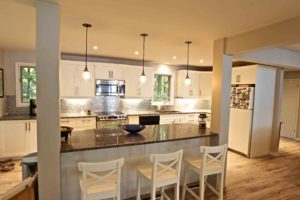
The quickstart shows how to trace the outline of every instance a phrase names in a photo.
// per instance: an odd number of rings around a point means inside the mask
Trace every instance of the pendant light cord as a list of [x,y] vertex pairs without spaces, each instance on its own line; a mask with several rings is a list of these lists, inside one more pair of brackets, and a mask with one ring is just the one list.
[[145,60],[144,62],[145,54],[145,39],[146,35],[143,35],[143,66],[142,75],[145,75],[144,68],[144,64]]
[[189,47],[190,43],[188,41],[187,46],[188,44],[187,51],[187,68],[186,66],[187,72],[187,77],[189,77],[189,73],[188,75],[189,71]]
[[187,71],[186,78],[189,78],[189,54],[190,44],[193,42],[189,41],[184,42],[187,44],[187,64],[186,69]]
[[85,65],[85,70],[87,70],[87,47],[88,33],[88,27],[86,27],[86,43],[85,56],[85,61],[86,67]]

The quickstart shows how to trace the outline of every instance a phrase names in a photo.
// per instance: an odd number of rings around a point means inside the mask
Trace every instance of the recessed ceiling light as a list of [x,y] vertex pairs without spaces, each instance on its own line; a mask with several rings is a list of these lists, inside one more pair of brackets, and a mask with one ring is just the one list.
[[173,56],[172,59],[176,60],[178,58],[175,56]]
[[139,51],[135,51],[134,53],[135,55],[139,55]]
[[169,65],[169,62],[166,62],[167,65]]
[[203,63],[205,61],[202,59],[200,59],[200,63]]
[[98,46],[93,46],[94,51],[95,50],[98,50]]

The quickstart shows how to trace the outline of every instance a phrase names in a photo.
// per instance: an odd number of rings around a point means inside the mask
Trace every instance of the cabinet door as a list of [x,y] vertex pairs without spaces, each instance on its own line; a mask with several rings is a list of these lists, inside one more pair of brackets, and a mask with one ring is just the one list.
[[255,65],[252,66],[236,67],[232,69],[232,84],[255,84],[256,82],[256,72],[257,66]]
[[145,68],[145,72],[147,79],[148,80],[144,83],[140,83],[139,78],[137,80],[139,85],[141,89],[141,97],[144,98],[152,98],[153,88],[153,80],[154,72],[153,68],[149,68],[147,67]]
[[2,150],[1,157],[7,157],[22,156],[26,155],[27,151],[26,143],[28,126],[27,122],[23,121],[6,121],[1,123],[0,127],[1,131],[1,144]]
[[117,64],[103,63],[95,63],[95,79],[109,79],[124,80],[122,72],[123,71],[123,67],[118,66]]
[[200,73],[199,78],[199,96],[202,97],[207,98],[211,98],[212,92],[212,73]]
[[139,79],[139,72],[141,73],[139,69],[137,68],[129,67],[125,70],[128,72],[124,73],[124,77],[126,86],[125,91],[125,96],[131,98],[129,97],[134,98],[132,97],[140,98],[142,95],[142,90],[140,86]]
[[189,77],[190,75],[191,80],[190,89],[188,96],[189,94],[189,98],[199,98],[200,94],[200,90],[199,88],[200,84],[199,79],[199,73],[197,72],[190,72]]
[[138,67],[132,67],[128,66],[126,69],[126,72],[123,77],[125,79],[126,85],[126,92],[125,96],[131,98],[150,98],[152,97],[153,87],[153,77],[154,73],[153,68],[146,67],[145,69],[145,73],[147,78],[147,80],[145,83],[141,83],[140,80],[140,76],[142,72],[142,68]]
[[28,128],[27,132],[26,136],[27,134],[27,152],[28,154],[33,152],[37,152],[37,122],[35,121],[28,121],[27,124]]
[[76,72],[75,91],[75,96],[80,97],[91,97],[95,96],[95,87],[94,68],[94,64],[89,63],[88,66],[88,68],[90,72],[90,79],[88,80],[84,80],[82,76],[82,73],[85,67],[85,65],[81,65],[79,64],[75,66],[76,68]]
[[75,96],[75,87],[76,67],[73,65],[69,63],[60,62],[60,96],[63,97],[71,97]]
[[139,116],[128,116],[129,125],[130,124],[139,124]]

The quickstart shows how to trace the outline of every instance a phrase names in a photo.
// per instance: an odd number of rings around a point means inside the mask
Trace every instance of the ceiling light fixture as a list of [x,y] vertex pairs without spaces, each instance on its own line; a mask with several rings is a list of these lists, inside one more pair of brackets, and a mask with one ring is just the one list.
[[98,46],[93,46],[94,51],[95,50],[98,50]]
[[139,55],[139,51],[135,51],[134,53],[135,55]]
[[187,64],[186,68],[187,72],[185,80],[185,85],[190,85],[191,81],[191,79],[189,77],[189,47],[192,42],[191,41],[187,41],[185,42],[187,45]]
[[86,28],[86,42],[85,46],[86,44],[85,53],[85,68],[82,75],[83,79],[86,80],[90,79],[90,73],[88,69],[87,62],[87,48],[88,44],[87,46],[88,34],[88,28],[92,27],[92,25],[90,24],[85,23],[81,25]]
[[175,60],[178,58],[175,56],[173,56],[172,59]]
[[202,59],[200,59],[200,63],[203,63],[205,61]]
[[149,35],[146,33],[142,33],[141,35],[143,38],[143,62],[142,60],[143,66],[142,73],[140,77],[140,81],[141,83],[145,83],[147,79],[145,73],[144,69],[145,59],[144,60],[145,56],[145,38]]

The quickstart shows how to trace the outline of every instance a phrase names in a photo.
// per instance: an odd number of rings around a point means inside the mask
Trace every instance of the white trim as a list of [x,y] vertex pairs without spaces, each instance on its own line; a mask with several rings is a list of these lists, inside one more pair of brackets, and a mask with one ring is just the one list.
[[22,103],[21,100],[21,91],[20,74],[20,67],[25,66],[36,67],[36,64],[34,63],[28,63],[20,62],[16,62],[15,65],[15,78],[16,94],[16,107],[25,107],[29,106],[29,103]]

